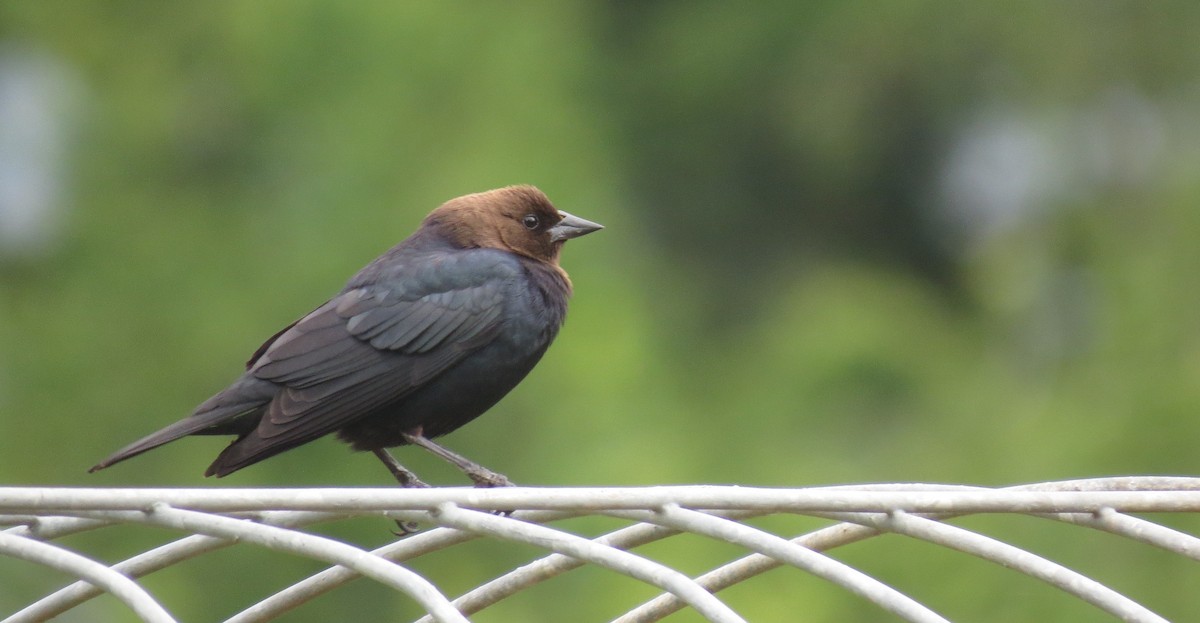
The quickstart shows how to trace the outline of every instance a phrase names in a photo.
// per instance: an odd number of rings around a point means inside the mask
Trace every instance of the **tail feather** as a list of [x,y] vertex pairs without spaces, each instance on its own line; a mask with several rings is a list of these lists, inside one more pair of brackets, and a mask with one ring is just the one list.
[[121,449],[89,469],[90,474],[170,442],[191,434],[202,434],[207,429],[219,426],[231,420],[250,413],[260,407],[244,408],[240,411],[218,410],[197,414],[176,422]]
[[272,383],[260,380],[245,374],[226,389],[199,406],[194,414],[145,437],[121,449],[88,470],[95,472],[185,436],[195,434],[231,434],[244,435],[255,427],[259,419],[256,414],[260,414],[277,389]]

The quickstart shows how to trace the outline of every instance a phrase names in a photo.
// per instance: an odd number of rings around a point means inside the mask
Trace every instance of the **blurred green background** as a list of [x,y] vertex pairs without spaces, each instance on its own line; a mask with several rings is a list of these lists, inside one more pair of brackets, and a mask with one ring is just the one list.
[[[1200,45],[1200,4],[1192,2],[986,1],[415,3],[331,0],[66,3],[19,0],[0,3],[0,484],[115,486],[387,486],[392,480],[376,461],[326,438],[217,482],[200,476],[225,441],[191,438],[92,476],[83,470],[116,448],[180,417],[231,379],[262,340],[333,293],[350,274],[414,229],[423,215],[449,197],[514,183],[536,183],[563,209],[608,226],[569,245],[563,259],[577,287],[567,325],[538,369],[492,412],[446,440],[448,445],[528,486],[717,483],[792,487],[836,483],[918,481],[994,485],[1119,474],[1195,474],[1200,436]],[[1096,610],[1013,573],[892,537],[835,553],[957,619],[1109,621]],[[1185,560],[1032,519],[965,521],[1073,565],[1171,618],[1195,615],[1197,570]],[[217,621],[321,567],[240,546],[146,581],[181,621]],[[778,570],[722,595],[751,621],[878,621],[885,613],[794,569]],[[479,614],[477,621],[607,620],[654,593],[606,572],[588,568]],[[375,583],[360,582],[303,606],[282,621],[407,620],[418,615],[411,603]],[[527,548],[485,543],[415,562],[415,568],[453,595],[535,555]],[[10,612],[63,583],[60,575],[0,560],[0,612]],[[722,563],[736,552],[697,539],[650,550],[692,574]],[[67,542],[114,560],[171,534],[129,529]],[[402,449],[399,458],[433,484],[463,485],[464,478],[424,453]],[[386,521],[339,526],[337,534],[368,546],[389,540]],[[128,620],[117,601],[104,597],[62,621]],[[796,521],[781,530],[798,534],[816,523]]]

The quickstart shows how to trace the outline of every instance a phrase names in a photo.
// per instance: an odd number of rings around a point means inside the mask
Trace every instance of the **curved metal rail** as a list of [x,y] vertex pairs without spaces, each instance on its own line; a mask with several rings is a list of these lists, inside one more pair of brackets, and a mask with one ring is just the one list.
[[[626,623],[655,621],[688,606],[710,621],[737,622],[745,619],[718,598],[719,591],[783,564],[803,570],[868,601],[908,622],[944,622],[947,618],[868,574],[822,554],[835,547],[890,533],[975,556],[1025,574],[1128,622],[1165,622],[1150,609],[1083,574],[1001,540],[946,523],[966,514],[1017,514],[1096,529],[1200,561],[1200,538],[1130,515],[1149,512],[1200,513],[1200,478],[1123,477],[1044,483],[997,489],[949,485],[899,484],[790,489],[713,486],[623,488],[383,489],[154,489],[0,488],[0,544],[0,555],[53,569],[79,580],[9,615],[1,623],[45,621],[107,591],[117,597],[141,620],[158,622],[175,620],[136,579],[178,563],[228,546],[255,546],[335,565],[244,608],[229,623],[255,623],[269,620],[356,579],[367,577],[414,601],[428,613],[418,623],[458,621],[523,590],[584,565],[595,565],[662,590],[663,594],[615,619]],[[461,546],[480,537],[535,545],[549,553],[452,599],[403,563],[422,554]],[[145,524],[175,529],[190,534],[110,566],[57,544],[55,540],[84,531],[102,530],[117,524]],[[638,546],[686,533],[734,544],[750,552],[746,556],[693,578],[631,551]],[[307,526],[371,514],[435,526],[372,551],[306,531]],[[767,514],[807,515],[831,520],[831,525],[790,539],[747,525],[741,520]],[[603,535],[575,535],[554,523],[583,515],[604,515],[627,520],[631,524]]]

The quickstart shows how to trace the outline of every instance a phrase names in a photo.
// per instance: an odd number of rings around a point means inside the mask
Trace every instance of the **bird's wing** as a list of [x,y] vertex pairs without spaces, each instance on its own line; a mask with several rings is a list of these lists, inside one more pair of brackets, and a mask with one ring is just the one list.
[[284,386],[267,410],[255,434],[271,444],[294,445],[338,429],[370,411],[418,388],[496,337],[503,311],[504,289],[514,270],[510,265],[484,260],[476,262],[452,261],[425,263],[402,279],[396,278],[349,289],[320,307],[274,338],[250,367],[251,375]]

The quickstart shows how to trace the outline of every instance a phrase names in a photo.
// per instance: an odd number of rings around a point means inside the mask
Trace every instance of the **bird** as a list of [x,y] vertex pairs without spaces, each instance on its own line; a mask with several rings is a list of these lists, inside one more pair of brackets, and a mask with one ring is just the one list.
[[390,454],[388,448],[414,444],[451,463],[480,487],[511,486],[510,480],[432,441],[463,426],[491,408],[531,371],[555,338],[564,320],[573,285],[558,260],[565,241],[602,229],[601,225],[556,209],[543,192],[532,185],[515,185],[450,199],[427,215],[416,231],[353,275],[338,294],[270,337],[252,354],[239,378],[203,403],[189,416],[124,447],[89,469],[95,472],[188,435],[235,435],[204,473],[218,478],[332,433],[356,450],[374,453],[403,487],[429,487]]

